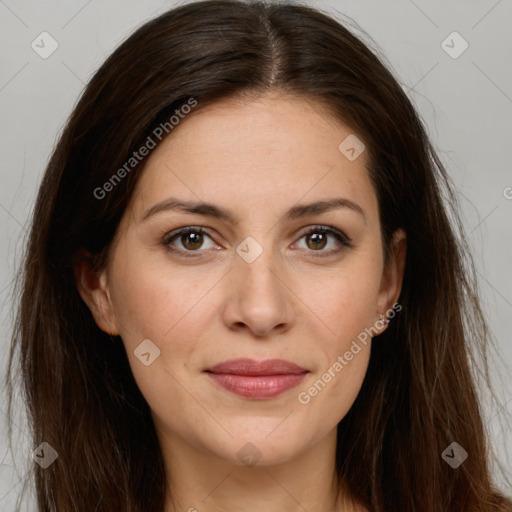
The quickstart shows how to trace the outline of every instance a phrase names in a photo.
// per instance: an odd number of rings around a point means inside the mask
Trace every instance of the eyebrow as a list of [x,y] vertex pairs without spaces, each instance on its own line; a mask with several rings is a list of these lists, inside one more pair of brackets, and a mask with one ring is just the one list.
[[[144,221],[150,217],[164,211],[180,210],[186,213],[197,214],[213,218],[236,225],[241,221],[233,213],[226,209],[211,203],[205,202],[183,201],[170,197],[150,207],[143,215],[140,222]],[[366,224],[366,216],[364,210],[356,203],[345,198],[331,198],[306,204],[293,206],[282,216],[281,220],[288,221],[304,217],[309,215],[325,213],[334,209],[343,208],[348,208],[360,214]]]

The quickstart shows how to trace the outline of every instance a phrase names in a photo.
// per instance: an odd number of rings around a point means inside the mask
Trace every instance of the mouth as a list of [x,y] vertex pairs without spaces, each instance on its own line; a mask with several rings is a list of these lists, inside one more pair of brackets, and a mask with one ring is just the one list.
[[266,399],[273,398],[296,386],[302,381],[310,371],[291,362],[279,359],[272,359],[259,362],[255,360],[245,358],[222,362],[204,371],[217,385],[234,394],[251,399]]

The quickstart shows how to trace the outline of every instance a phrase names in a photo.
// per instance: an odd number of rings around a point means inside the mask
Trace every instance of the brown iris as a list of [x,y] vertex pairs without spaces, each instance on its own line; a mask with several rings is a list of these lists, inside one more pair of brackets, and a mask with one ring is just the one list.
[[186,233],[181,233],[181,241],[184,247],[191,250],[200,248],[203,243],[203,234],[199,232],[190,232]]
[[[307,239],[307,244],[310,249],[323,249],[325,246],[326,241],[327,237],[325,233],[319,233],[315,232],[308,235],[307,236],[306,241]],[[310,240],[312,240],[313,246],[310,246],[309,241]]]

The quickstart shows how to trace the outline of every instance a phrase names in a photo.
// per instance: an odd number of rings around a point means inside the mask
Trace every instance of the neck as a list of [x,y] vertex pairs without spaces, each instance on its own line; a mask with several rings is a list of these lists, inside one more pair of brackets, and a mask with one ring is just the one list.
[[189,444],[174,434],[159,435],[163,452],[166,469],[168,491],[165,502],[165,512],[230,512],[235,509],[239,512],[252,512],[256,510],[264,510],[268,512],[304,512],[304,510],[330,512],[355,512],[360,510],[350,499],[346,493],[337,496],[338,489],[335,469],[336,431],[335,429],[321,439],[319,443],[308,447],[305,451],[291,459],[281,462],[264,465],[264,456],[256,465],[250,466],[220,457],[207,450],[198,448]]

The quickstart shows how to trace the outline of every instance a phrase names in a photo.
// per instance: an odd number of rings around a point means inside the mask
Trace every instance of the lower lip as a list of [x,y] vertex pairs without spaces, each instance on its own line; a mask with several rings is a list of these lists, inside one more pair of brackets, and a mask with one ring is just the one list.
[[287,374],[263,376],[252,376],[206,372],[210,378],[226,390],[243,397],[254,399],[265,399],[275,397],[288,390],[296,386],[303,380],[307,373],[297,374]]

